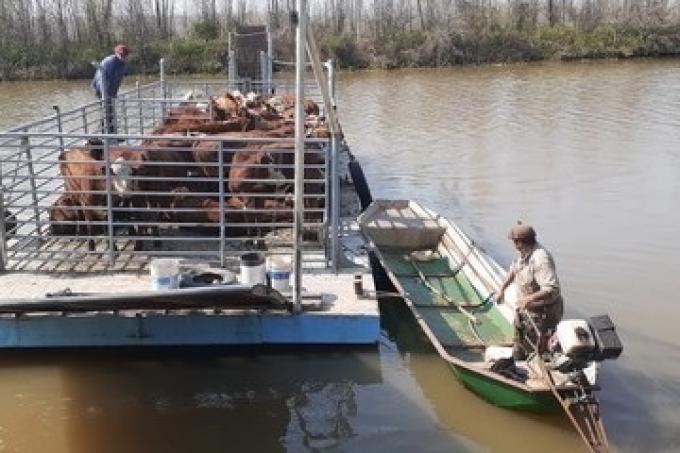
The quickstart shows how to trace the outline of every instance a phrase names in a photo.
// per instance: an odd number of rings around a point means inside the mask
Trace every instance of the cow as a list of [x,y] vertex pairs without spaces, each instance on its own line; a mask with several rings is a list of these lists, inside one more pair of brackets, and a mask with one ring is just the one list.
[[[87,234],[85,220],[81,206],[77,198],[72,194],[67,193],[59,196],[49,209],[49,234],[55,236],[74,236],[83,234]],[[99,233],[101,228],[97,228]]]
[[[97,232],[92,222],[107,220],[107,200],[106,163],[98,158],[98,151],[90,148],[75,148],[65,149],[59,156],[59,163],[60,172],[64,179],[64,187],[66,194],[73,198],[79,207],[88,236],[94,236]],[[136,178],[144,175],[145,165],[145,157],[143,151],[120,147],[109,147],[109,154],[111,185],[110,189],[112,206],[114,210],[119,207],[128,207],[143,208],[146,200],[134,193],[142,189],[143,183]],[[90,251],[94,251],[94,241],[91,237],[88,241],[88,247]],[[141,241],[135,241],[135,250],[141,249]]]
[[[162,219],[167,222],[194,224],[198,223],[203,224],[220,224],[220,203],[218,199],[212,198],[207,198],[196,194],[187,187],[180,186],[172,190],[170,194],[171,201],[164,213]],[[224,212],[224,223],[230,227],[226,233],[228,235],[236,232],[233,225],[237,225],[246,221],[243,209],[246,207],[237,199],[233,198],[228,198],[224,203],[223,214]]]

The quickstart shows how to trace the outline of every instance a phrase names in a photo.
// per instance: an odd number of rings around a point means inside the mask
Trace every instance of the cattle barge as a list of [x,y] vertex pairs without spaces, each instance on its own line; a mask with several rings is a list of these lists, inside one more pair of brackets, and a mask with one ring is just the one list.
[[[333,65],[319,62],[313,38],[300,18],[298,25],[296,81],[273,79],[270,39],[259,52],[259,77],[245,76],[238,70],[239,54],[251,57],[253,49],[231,48],[227,80],[184,80],[166,77],[166,61],[160,61],[160,79],[123,92],[114,101],[116,134],[105,134],[112,120],[104,114],[103,102],[96,101],[65,111],[54,105],[54,115],[0,133],[0,348],[219,345],[242,344],[374,344],[379,338],[379,311],[363,240],[355,221],[363,203],[370,197],[363,175],[342,134],[336,114]],[[149,269],[160,259],[170,260],[177,269],[170,279],[181,284],[153,289]],[[259,281],[262,261],[290,263],[291,285],[271,285],[279,270],[270,265],[269,279]],[[258,278],[234,278],[237,273],[248,276],[256,268]]]

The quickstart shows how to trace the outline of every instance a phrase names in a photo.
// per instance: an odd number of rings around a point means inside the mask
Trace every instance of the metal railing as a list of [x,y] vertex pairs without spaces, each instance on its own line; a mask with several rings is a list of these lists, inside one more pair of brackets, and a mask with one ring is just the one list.
[[[232,137],[229,132],[217,136],[153,135],[168,112],[180,105],[203,105],[208,98],[237,88],[247,92],[259,83],[251,81],[222,82],[190,80],[167,80],[163,74],[162,80],[121,92],[115,102],[117,134],[101,134],[104,117],[102,103],[95,101],[64,112],[55,106],[55,115],[0,133],[0,186],[0,270],[75,271],[142,269],[152,257],[169,256],[204,260],[223,267],[246,251],[266,249],[271,253],[292,254],[294,143],[292,138]],[[305,143],[304,208],[305,241],[301,245],[308,265],[325,266],[333,265],[335,242],[328,235],[338,229],[329,223],[338,216],[333,214],[333,189],[335,149],[330,139],[307,139]],[[294,82],[277,83],[275,91],[282,94],[294,90]],[[182,99],[181,94],[199,89],[203,96],[193,100]],[[208,106],[206,116],[213,114]]]

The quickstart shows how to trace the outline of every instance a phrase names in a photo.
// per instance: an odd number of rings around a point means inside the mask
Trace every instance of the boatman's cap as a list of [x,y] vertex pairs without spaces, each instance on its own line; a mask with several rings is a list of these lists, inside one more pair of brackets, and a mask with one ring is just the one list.
[[126,56],[130,54],[130,50],[128,46],[127,45],[123,43],[118,43],[114,48],[114,52],[123,56]]
[[508,239],[515,240],[524,240],[533,241],[536,237],[536,233],[534,229],[529,225],[522,224],[519,221],[518,224],[514,225],[511,229],[508,234]]

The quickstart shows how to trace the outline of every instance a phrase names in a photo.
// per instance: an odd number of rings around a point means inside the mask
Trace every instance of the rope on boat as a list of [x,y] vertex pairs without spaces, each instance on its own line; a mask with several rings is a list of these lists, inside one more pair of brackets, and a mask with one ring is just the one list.
[[465,309],[459,304],[448,296],[444,294],[432,285],[427,279],[419,267],[414,261],[409,259],[408,261],[410,262],[418,274],[419,278],[424,285],[429,289],[447,302],[453,305],[472,322],[476,324],[480,324],[479,319]]
[[476,324],[471,321],[473,320],[468,319],[468,322],[470,329],[476,338],[480,343],[486,347],[489,345],[482,339],[482,338],[479,334],[475,325]]

